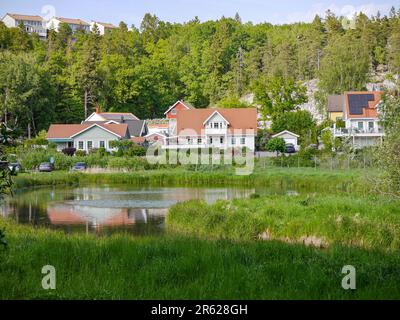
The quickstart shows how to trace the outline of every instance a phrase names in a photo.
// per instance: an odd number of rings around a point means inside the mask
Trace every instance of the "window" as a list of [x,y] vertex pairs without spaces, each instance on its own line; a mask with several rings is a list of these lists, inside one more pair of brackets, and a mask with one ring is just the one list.
[[369,123],[368,121],[368,127],[371,132],[374,128],[374,122],[370,121]]
[[214,129],[219,129],[219,123],[214,123]]
[[240,140],[242,145],[245,145],[246,144],[246,140],[243,136]]
[[105,148],[105,141],[100,141],[99,144],[100,149],[101,148]]
[[358,128],[359,130],[363,130],[363,122],[358,122]]
[[220,143],[223,144],[224,142],[224,137],[220,137]]
[[93,142],[91,141],[87,141],[87,149],[89,150],[93,149]]
[[192,139],[191,138],[187,138],[187,144],[192,144]]
[[202,139],[200,138],[198,138],[197,141],[198,144],[202,144]]
[[209,143],[212,144],[213,142],[213,138],[211,136],[209,139]]
[[84,142],[83,141],[79,141],[78,144],[78,148],[79,150],[83,150],[84,148]]
[[236,144],[236,139],[235,138],[231,138],[231,144],[234,145]]
[[172,116],[173,115],[176,115],[177,113],[176,107],[175,109],[174,107],[171,111]]

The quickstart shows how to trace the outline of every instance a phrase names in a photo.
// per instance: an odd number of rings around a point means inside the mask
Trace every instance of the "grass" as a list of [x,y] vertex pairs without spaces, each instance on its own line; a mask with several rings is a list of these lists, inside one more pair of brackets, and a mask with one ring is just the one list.
[[[15,179],[16,188],[21,188],[42,185],[54,185],[58,184],[67,185],[73,185],[95,183],[110,184],[114,183],[135,185],[140,186],[144,185],[153,186],[253,186],[278,186],[284,188],[292,187],[301,190],[306,190],[344,192],[352,191],[363,192],[367,191],[367,187],[365,181],[365,171],[355,169],[344,171],[338,170],[334,171],[309,168],[267,168],[269,169],[256,168],[255,172],[249,176],[236,176],[232,170],[225,170],[210,172],[197,172],[186,170],[182,168],[117,173],[100,173],[92,174],[58,171],[51,173],[40,173],[20,174]],[[379,173],[373,171],[370,173],[374,178]]]
[[167,218],[168,227],[180,232],[210,238],[219,238],[235,240],[257,240],[263,233],[265,238],[293,242],[313,242],[323,247],[335,244],[347,246],[357,246],[365,248],[374,248],[394,251],[400,249],[400,212],[399,201],[382,197],[350,195],[303,195],[301,196],[267,196],[257,199],[238,199],[231,202],[223,201],[210,205],[198,200],[178,204],[172,207]]
[[[103,238],[76,235],[68,236],[61,233],[21,226],[0,218],[0,228],[5,229],[9,247],[7,251],[0,248],[0,299],[385,299],[396,299],[400,297],[400,275],[397,271],[400,263],[400,256],[396,254],[335,246],[325,250],[320,250],[277,242],[232,241],[224,240],[215,241],[169,235],[164,238],[135,238],[125,235]],[[357,272],[357,291],[344,291],[341,286],[342,277],[341,270],[344,265],[354,265]],[[57,289],[48,291],[41,289],[42,267],[49,264],[56,268]]]

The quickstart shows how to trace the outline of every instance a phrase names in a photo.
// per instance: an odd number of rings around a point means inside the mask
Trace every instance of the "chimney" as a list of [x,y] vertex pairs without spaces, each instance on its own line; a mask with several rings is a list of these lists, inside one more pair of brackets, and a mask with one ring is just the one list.
[[121,115],[121,119],[120,123],[123,124],[124,122],[124,117],[125,116]]
[[95,110],[96,114],[97,114],[101,113],[100,107],[101,106],[97,105]]

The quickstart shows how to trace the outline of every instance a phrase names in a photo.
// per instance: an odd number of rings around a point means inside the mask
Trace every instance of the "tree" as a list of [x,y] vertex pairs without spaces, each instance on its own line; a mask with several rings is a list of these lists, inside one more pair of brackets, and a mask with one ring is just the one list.
[[380,181],[381,191],[387,193],[400,197],[400,135],[398,134],[400,130],[400,96],[385,94],[383,98],[383,102],[381,106],[381,123],[385,131],[385,139],[383,145],[379,148],[379,152],[377,152],[377,156],[380,166],[385,174]]
[[321,63],[321,68],[319,74],[319,87],[328,94],[340,94],[346,91],[360,90],[364,89],[366,83],[369,77],[369,73],[371,61],[367,48],[362,40],[353,38],[349,33],[348,35],[340,36],[332,39],[324,51],[324,56]]
[[306,88],[292,79],[287,80],[282,77],[274,77],[267,79],[260,79],[255,85],[254,91],[257,102],[261,104],[261,113],[265,118],[269,116],[273,118],[285,112],[296,110],[301,104],[306,103],[308,99],[306,95]]
[[284,139],[282,138],[273,138],[269,140],[267,144],[267,151],[274,152],[278,153],[277,154],[278,157],[279,153],[284,153],[286,150],[286,144]]
[[311,113],[309,111],[301,110],[296,110],[298,111],[287,112],[279,114],[274,118],[272,124],[271,129],[275,134],[282,131],[287,130],[299,135],[302,141],[306,141],[310,143],[316,143],[316,124],[312,117]]

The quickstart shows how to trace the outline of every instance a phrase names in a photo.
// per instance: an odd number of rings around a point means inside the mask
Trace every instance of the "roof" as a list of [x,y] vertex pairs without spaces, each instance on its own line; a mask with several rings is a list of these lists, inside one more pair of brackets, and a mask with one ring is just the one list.
[[71,138],[76,135],[87,130],[88,129],[94,126],[98,126],[120,137],[126,136],[128,129],[128,124],[103,124],[93,123],[75,124],[55,124],[51,125],[48,131],[47,135],[47,139],[64,139]]
[[345,92],[346,111],[346,115],[348,119],[366,118],[378,118],[378,106],[380,103],[383,92],[379,91],[356,91],[352,92]]
[[195,109],[195,107],[188,102],[182,100],[178,100],[178,101],[173,104],[173,105],[168,108],[168,110],[163,114],[166,114],[178,104],[180,103],[186,107],[188,109]]
[[342,112],[344,111],[345,101],[345,95],[330,95],[328,98],[328,112]]
[[18,14],[8,13],[5,15],[8,15],[16,20],[22,20],[37,21],[42,22],[43,20],[43,18],[37,15],[28,15]]
[[229,131],[238,130],[253,129],[257,131],[257,108],[233,108],[231,109],[199,109],[179,110],[177,113],[177,131],[178,133],[185,129],[189,129],[193,130],[199,134],[204,128],[203,122],[217,111],[230,123],[229,127]]
[[[136,136],[134,137],[141,136],[147,133],[145,120],[124,120],[123,123],[128,125],[128,131],[129,129],[130,136]],[[85,121],[81,123],[84,124],[95,124],[93,123],[100,124],[107,124],[108,121],[117,121],[115,120],[107,120],[105,121]]]
[[101,25],[106,28],[117,28],[116,26],[111,23],[107,23],[95,21],[92,22],[98,25]]
[[60,17],[56,17],[54,18],[64,23],[73,24],[81,25],[85,25],[89,26],[90,24],[80,19],[66,18]]
[[122,116],[125,120],[139,120],[135,115],[131,113],[113,112],[100,112],[96,114],[98,114],[106,120],[110,120],[121,121]]
[[288,134],[296,137],[299,138],[300,136],[290,131],[286,130],[283,131],[278,133],[272,136],[272,138],[275,138],[285,134]]

